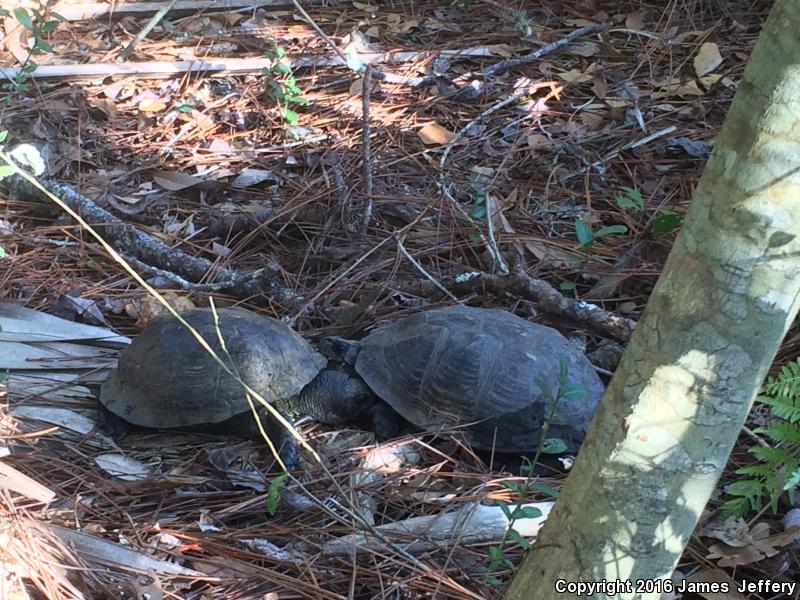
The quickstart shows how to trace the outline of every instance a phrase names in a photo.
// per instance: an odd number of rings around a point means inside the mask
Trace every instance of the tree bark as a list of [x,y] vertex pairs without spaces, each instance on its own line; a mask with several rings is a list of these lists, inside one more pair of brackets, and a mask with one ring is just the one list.
[[575,582],[622,584],[622,588],[596,587],[581,597],[660,598],[659,582],[667,582],[716,484],[776,350],[797,313],[800,288],[800,40],[800,0],[779,0],[774,6],[751,57],[728,116],[667,263],[608,390],[560,498],[506,594],[506,600],[576,597],[576,589],[563,587]]

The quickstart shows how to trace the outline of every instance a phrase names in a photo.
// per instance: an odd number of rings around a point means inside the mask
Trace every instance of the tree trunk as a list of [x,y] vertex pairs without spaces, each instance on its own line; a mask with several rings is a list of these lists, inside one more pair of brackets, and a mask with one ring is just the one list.
[[[504,598],[510,600],[576,597],[577,591],[557,582],[623,582],[623,589],[597,588],[582,597],[660,598],[658,582],[668,580],[717,482],[775,352],[797,312],[800,287],[800,9],[800,0],[777,0],[764,27],[674,247],[604,399],[561,496]],[[637,580],[648,586],[636,590]]]

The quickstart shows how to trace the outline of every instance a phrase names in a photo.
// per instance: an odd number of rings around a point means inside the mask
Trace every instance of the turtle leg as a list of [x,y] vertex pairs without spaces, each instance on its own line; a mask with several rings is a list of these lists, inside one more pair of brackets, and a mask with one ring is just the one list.
[[287,401],[292,412],[308,415],[319,422],[331,425],[356,425],[361,423],[377,399],[369,389],[360,379],[345,372],[333,369],[325,369],[294,398]]
[[133,426],[100,403],[99,406],[99,421],[102,428],[115,442],[124,438]]
[[376,437],[379,441],[384,441],[393,438],[398,437],[401,432],[409,424],[401,416],[383,401],[377,400],[373,404],[369,413],[367,427],[375,433]]

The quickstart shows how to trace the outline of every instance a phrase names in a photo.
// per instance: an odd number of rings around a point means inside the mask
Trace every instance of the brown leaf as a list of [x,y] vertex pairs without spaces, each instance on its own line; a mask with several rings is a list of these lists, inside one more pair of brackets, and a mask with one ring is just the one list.
[[202,183],[202,179],[180,172],[158,171],[153,174],[153,181],[163,188],[170,191],[179,191],[193,186]]
[[591,67],[585,71],[578,69],[574,69],[558,74],[559,78],[568,83],[574,84],[587,82],[592,80],[590,73],[594,69]]
[[455,134],[435,123],[429,123],[421,128],[417,133],[425,145],[441,145],[446,144],[453,140]]
[[642,11],[637,11],[626,16],[625,21],[625,27],[635,30],[640,30],[644,29],[644,15]]
[[696,73],[698,77],[702,77],[714,71],[723,61],[719,51],[718,47],[715,43],[707,42],[702,44],[694,58],[693,62]]
[[593,93],[600,99],[605,99],[608,91],[608,87],[606,83],[603,79],[599,78],[594,78],[592,89]]
[[141,112],[152,113],[165,111],[167,107],[167,103],[164,99],[158,98],[146,98],[139,102],[138,106],[138,110]]
[[585,42],[577,43],[569,47],[569,53],[577,55],[584,57],[590,57],[595,55],[599,53],[600,49],[598,45],[593,42],[589,42]]

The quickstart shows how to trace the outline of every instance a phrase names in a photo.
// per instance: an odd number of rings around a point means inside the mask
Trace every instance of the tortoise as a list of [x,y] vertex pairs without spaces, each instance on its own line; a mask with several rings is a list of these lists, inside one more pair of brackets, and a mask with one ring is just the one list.
[[[590,361],[559,332],[547,326],[531,323],[504,310],[468,307],[459,305],[417,313],[375,330],[359,342],[332,337],[322,341],[323,352],[349,365],[374,394],[408,422],[424,430],[434,430],[446,427],[465,426],[465,434],[474,449],[510,453],[534,452],[538,447],[544,422],[555,404],[547,436],[565,441],[567,451],[575,452],[583,440],[596,408],[604,392],[604,386]],[[397,422],[384,412],[373,408],[370,418],[379,437],[388,437],[397,431]],[[332,403],[353,409],[353,402],[345,402],[340,394]],[[325,369],[312,384],[316,386],[331,369]],[[559,379],[565,370],[565,382]],[[360,405],[369,405],[362,397]]]
[[[258,436],[258,430],[242,386],[212,358],[186,328],[170,314],[156,316],[120,355],[118,367],[101,387],[100,398],[105,424],[115,438],[123,435],[130,425],[147,428],[180,429],[238,435],[242,437]],[[211,309],[191,309],[181,313],[182,318],[198,331],[229,368],[233,368],[240,378],[269,402],[279,402],[300,392],[326,364],[327,360],[310,346],[302,337],[281,321],[237,308],[218,308],[219,332]],[[274,441],[283,440],[282,428],[268,417],[265,422]],[[224,341],[226,351],[221,347],[220,335]],[[266,411],[255,401],[262,415]]]
[[[398,434],[406,422],[426,431],[462,425],[474,448],[510,452],[535,451],[552,399],[545,388],[556,389],[564,362],[568,385],[585,389],[584,397],[566,394],[558,402],[548,435],[562,439],[573,452],[580,444],[604,389],[590,362],[556,330],[529,322],[503,310],[455,306],[415,314],[378,328],[359,342],[333,337],[324,339],[320,347],[338,364],[326,368],[327,359],[282,322],[239,309],[219,309],[220,329],[229,357],[222,351],[211,310],[194,308],[181,314],[239,374],[241,378],[283,413],[304,413],[328,425],[353,424],[372,429],[380,440]],[[129,423],[150,428],[182,428],[250,436],[256,432],[249,405],[239,383],[221,369],[171,314],[154,318],[120,358],[118,369],[101,388],[100,403],[111,413]],[[276,442],[285,438],[272,423],[269,432]]]

